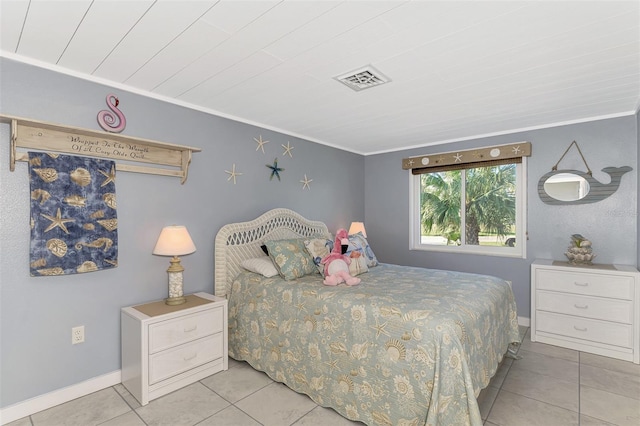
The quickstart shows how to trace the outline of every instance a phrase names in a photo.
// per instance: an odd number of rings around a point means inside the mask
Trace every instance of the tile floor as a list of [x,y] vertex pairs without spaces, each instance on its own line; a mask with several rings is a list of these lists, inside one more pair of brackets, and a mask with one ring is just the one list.
[[[527,328],[522,328],[523,341],[518,353],[522,358],[518,360],[506,358],[488,387],[482,391],[478,398],[483,420],[487,426],[539,425],[543,426],[594,425],[640,426],[640,365],[538,343],[531,343]],[[362,424],[346,420],[332,410],[318,406],[306,396],[296,393],[243,363],[230,360],[230,370],[211,376],[141,407],[121,384],[97,392],[10,423],[10,426],[22,426],[101,425],[105,426],[184,425],[210,426],[215,425],[339,426]]]

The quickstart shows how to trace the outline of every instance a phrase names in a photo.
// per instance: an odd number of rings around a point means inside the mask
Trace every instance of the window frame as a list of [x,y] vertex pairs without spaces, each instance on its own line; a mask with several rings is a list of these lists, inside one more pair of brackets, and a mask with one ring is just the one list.
[[[409,174],[410,202],[409,227],[410,237],[410,250],[483,255],[526,259],[526,249],[528,237],[527,226],[527,157],[522,157],[521,163],[516,163],[516,240],[524,242],[513,247],[482,246],[476,245],[462,245],[458,246],[425,244],[421,244],[420,202],[421,198],[420,189],[420,174]],[[465,229],[464,216],[461,211],[461,230]],[[464,196],[464,178],[463,187],[462,196]]]

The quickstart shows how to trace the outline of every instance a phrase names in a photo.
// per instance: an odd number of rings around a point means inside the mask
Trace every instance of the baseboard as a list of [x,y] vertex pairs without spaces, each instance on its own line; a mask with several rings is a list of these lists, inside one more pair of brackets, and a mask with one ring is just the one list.
[[117,370],[73,385],[50,392],[0,409],[0,425],[4,425],[11,422],[41,411],[86,395],[115,385],[121,382],[121,371]]
[[518,325],[528,327],[530,327],[530,318],[526,317],[520,317],[519,315],[518,320]]

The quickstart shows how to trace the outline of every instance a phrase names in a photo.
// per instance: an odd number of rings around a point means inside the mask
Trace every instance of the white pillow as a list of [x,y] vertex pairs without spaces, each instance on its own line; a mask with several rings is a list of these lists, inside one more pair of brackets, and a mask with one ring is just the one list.
[[262,256],[257,258],[252,258],[244,260],[241,264],[242,267],[252,272],[260,274],[266,277],[272,277],[279,274],[271,259],[269,256]]

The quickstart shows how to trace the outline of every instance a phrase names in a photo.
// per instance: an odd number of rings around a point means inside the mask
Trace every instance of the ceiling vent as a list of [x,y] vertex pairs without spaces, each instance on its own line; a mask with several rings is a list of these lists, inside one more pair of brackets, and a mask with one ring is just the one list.
[[354,90],[359,91],[380,85],[391,81],[391,80],[372,66],[369,65],[364,67],[347,73],[333,78]]

